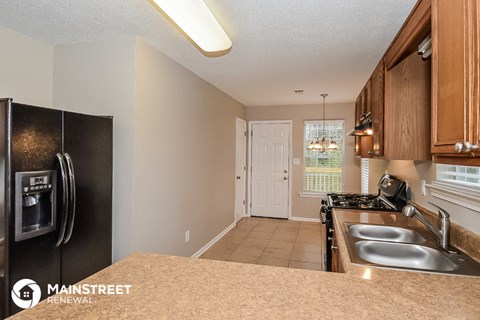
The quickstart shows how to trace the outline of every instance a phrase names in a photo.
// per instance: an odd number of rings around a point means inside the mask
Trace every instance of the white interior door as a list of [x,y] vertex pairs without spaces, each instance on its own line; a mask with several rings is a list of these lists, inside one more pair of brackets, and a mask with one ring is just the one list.
[[288,218],[289,198],[289,157],[290,125],[283,123],[255,123],[252,125],[251,158],[252,175],[251,190],[251,215],[257,216],[283,218]]
[[235,184],[235,223],[241,219],[245,216],[246,202],[246,121],[236,118],[236,149]]

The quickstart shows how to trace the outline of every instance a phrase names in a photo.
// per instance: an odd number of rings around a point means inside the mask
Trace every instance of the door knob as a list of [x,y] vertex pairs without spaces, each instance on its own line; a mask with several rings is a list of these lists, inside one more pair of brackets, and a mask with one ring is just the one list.
[[285,177],[282,179],[286,180],[289,178]]
[[236,176],[236,179],[239,180],[242,178],[240,176]]
[[284,170],[284,173],[287,173],[287,170]]

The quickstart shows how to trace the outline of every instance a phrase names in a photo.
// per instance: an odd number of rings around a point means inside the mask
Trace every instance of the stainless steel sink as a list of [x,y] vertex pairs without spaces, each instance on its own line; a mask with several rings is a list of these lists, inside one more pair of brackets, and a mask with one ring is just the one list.
[[399,227],[362,224],[354,224],[347,227],[351,236],[362,239],[371,240],[398,242],[414,243],[419,244],[426,242],[425,238],[423,237],[416,231]]
[[458,266],[441,251],[429,247],[413,244],[372,241],[357,241],[355,245],[357,255],[364,260],[376,264],[395,267],[446,272],[450,272],[458,269]]

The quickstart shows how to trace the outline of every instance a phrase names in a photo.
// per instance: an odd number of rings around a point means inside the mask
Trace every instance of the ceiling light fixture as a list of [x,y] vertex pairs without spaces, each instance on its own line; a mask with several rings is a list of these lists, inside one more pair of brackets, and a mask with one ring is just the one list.
[[339,146],[338,145],[335,141],[330,138],[330,141],[326,140],[325,137],[325,99],[328,94],[320,94],[323,98],[323,123],[322,134],[323,136],[321,140],[318,137],[308,145],[308,150],[315,150],[321,152],[321,153],[331,151],[339,150]]
[[215,53],[229,50],[233,44],[210,10],[202,0],[152,0],[201,50],[207,53]]

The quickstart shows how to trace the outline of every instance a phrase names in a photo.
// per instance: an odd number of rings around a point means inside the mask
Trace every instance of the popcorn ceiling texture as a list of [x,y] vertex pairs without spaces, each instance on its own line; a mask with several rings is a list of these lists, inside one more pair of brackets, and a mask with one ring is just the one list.
[[[223,57],[209,58],[204,56],[164,18],[148,0],[64,0],[60,1],[42,0],[1,0],[0,5],[0,24],[19,32],[54,45],[59,45],[129,36],[139,36],[156,48],[247,106],[302,104],[313,104],[321,102],[320,92],[329,92],[328,103],[353,102],[376,65],[408,15],[416,0],[351,0],[345,1],[325,0],[283,1],[273,0],[205,0],[233,41],[232,51]],[[294,94],[294,89],[305,89],[304,94]]]

